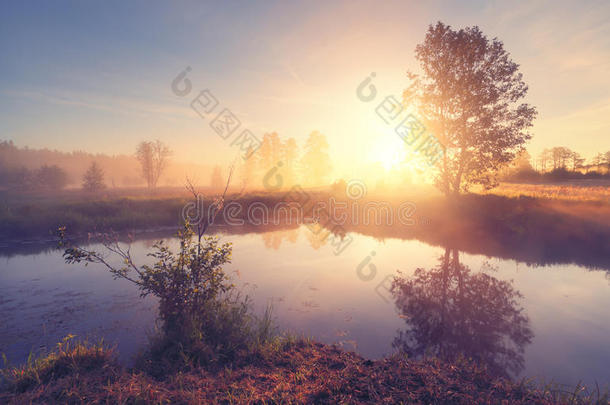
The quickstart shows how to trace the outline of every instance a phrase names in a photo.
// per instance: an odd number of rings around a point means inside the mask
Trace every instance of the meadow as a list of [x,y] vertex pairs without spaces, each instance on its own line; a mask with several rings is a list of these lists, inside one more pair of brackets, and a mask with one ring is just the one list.
[[510,183],[504,182],[494,189],[487,191],[477,190],[477,192],[484,194],[491,194],[505,196],[512,198],[522,196],[532,197],[540,199],[577,201],[586,201],[610,203],[610,180],[573,180],[553,183],[540,183],[536,184],[526,183]]

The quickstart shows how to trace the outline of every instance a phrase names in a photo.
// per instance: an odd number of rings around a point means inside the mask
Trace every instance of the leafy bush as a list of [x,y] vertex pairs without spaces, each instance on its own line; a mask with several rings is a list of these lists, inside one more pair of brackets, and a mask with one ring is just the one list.
[[[132,259],[129,248],[123,247],[116,238],[104,236],[104,247],[122,259],[122,266],[114,266],[100,253],[74,246],[66,246],[64,257],[67,263],[98,263],[106,266],[115,278],[123,278],[137,285],[143,297],[151,294],[159,298],[159,316],[162,326],[160,335],[154,338],[146,358],[149,366],[154,365],[154,370],[169,367],[220,363],[234,359],[237,354],[251,350],[272,337],[275,331],[270,321],[270,310],[261,321],[252,312],[249,298],[241,294],[221,267],[230,262],[232,249],[231,243],[220,244],[216,237],[200,237],[194,240],[194,234],[188,222],[178,234],[179,248],[175,254],[164,241],[157,242],[148,256],[154,258],[154,264],[137,266]],[[66,244],[64,234],[66,228],[60,228],[62,243]]]

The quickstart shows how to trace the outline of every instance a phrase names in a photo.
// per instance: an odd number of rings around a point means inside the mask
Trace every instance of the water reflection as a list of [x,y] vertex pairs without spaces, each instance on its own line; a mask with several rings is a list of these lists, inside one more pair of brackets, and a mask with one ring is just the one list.
[[[417,240],[433,246],[451,245],[463,252],[470,254],[481,254],[491,257],[516,260],[532,266],[544,266],[560,264],[575,264],[591,269],[602,269],[610,272],[610,227],[592,222],[581,223],[570,217],[557,218],[541,213],[529,228],[503,219],[494,221],[489,220],[489,213],[481,219],[472,215],[464,218],[441,207],[431,204],[417,206],[421,216],[413,226],[393,225],[364,225],[352,224],[349,220],[341,226],[351,235],[371,236],[382,241],[388,239]],[[298,223],[287,224],[284,218],[269,218],[269,223],[258,225],[246,223],[240,226],[230,226],[220,223],[210,228],[210,233],[220,233],[224,235],[246,235],[252,233],[262,234],[267,247],[277,251],[285,240],[294,244]],[[49,253],[57,248],[57,240],[50,239],[46,241],[0,241],[0,258],[8,258],[25,254]],[[332,225],[325,229],[319,224],[309,224],[307,228],[307,241],[316,251],[330,242],[329,232],[333,234],[336,230]],[[162,230],[132,232],[134,240],[170,238],[175,235],[176,227],[169,227]],[[285,230],[286,234],[272,236],[268,234]],[[486,213],[487,206],[479,209],[477,213]],[[543,219],[545,223],[539,224],[535,222]],[[451,218],[440,217],[441,213]]]
[[459,262],[459,250],[446,248],[438,266],[430,269],[418,268],[412,277],[397,277],[391,287],[396,307],[405,321],[407,329],[399,331],[393,342],[395,348],[417,358],[431,356],[453,361],[460,356],[471,358],[480,364],[486,366],[492,374],[504,376],[517,376],[524,368],[524,347],[531,342],[533,335],[528,318],[519,302],[522,296],[513,286],[511,282],[500,280],[485,272],[474,273]]
[[279,250],[283,241],[289,242],[293,244],[296,243],[298,235],[298,229],[290,229],[292,230],[270,232],[262,233],[261,236],[267,249]]
[[[216,228],[222,240],[235,243],[234,260],[226,269],[253,299],[257,309],[263,309],[272,301],[280,329],[312,337],[325,343],[337,343],[368,358],[378,358],[392,353],[392,345],[415,356],[433,355],[451,359],[462,353],[486,365],[496,374],[529,377],[540,377],[574,385],[581,380],[589,384],[607,382],[610,348],[607,337],[610,333],[610,294],[605,272],[586,271],[584,267],[557,265],[536,269],[510,261],[471,255],[454,244],[447,250],[412,240],[400,233],[381,242],[379,236],[388,230],[369,227],[376,237],[368,237],[352,232],[355,241],[339,256],[335,255],[324,232],[312,226],[234,227]],[[0,350],[13,362],[24,362],[30,351],[52,346],[68,333],[118,344],[118,352],[125,365],[146,342],[147,331],[154,327],[156,302],[142,301],[136,288],[114,280],[104,269],[91,266],[85,269],[66,265],[57,250],[38,254],[20,254],[0,260]],[[133,255],[144,261],[151,240],[170,237],[173,231],[149,235],[133,244]],[[396,282],[393,297],[382,280],[393,280],[397,267],[402,267],[406,274]],[[479,266],[487,260],[492,261],[497,269],[480,271]],[[397,316],[394,306],[401,310],[402,319]]]

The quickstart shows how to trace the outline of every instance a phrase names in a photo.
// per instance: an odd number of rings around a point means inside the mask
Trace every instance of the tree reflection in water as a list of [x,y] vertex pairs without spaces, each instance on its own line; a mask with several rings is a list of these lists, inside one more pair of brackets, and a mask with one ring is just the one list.
[[486,273],[472,273],[470,269],[459,262],[459,251],[447,248],[440,260],[440,265],[429,270],[418,268],[412,277],[407,278],[400,275],[393,282],[392,291],[397,309],[408,326],[405,330],[399,331],[393,342],[393,347],[415,358],[430,356],[450,361],[462,356],[472,359],[489,370],[493,374],[501,376],[517,376],[524,367],[524,347],[531,342],[533,336],[528,319],[519,303],[522,295],[514,289],[511,282],[500,280]]

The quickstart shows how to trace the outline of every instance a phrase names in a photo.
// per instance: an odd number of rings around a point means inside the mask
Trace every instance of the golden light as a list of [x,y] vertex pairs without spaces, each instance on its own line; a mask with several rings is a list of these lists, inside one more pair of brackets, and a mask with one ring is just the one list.
[[380,163],[386,171],[396,168],[403,164],[406,156],[404,144],[398,136],[393,137],[387,136],[378,137],[376,142],[372,146],[370,152],[370,160],[376,163]]

